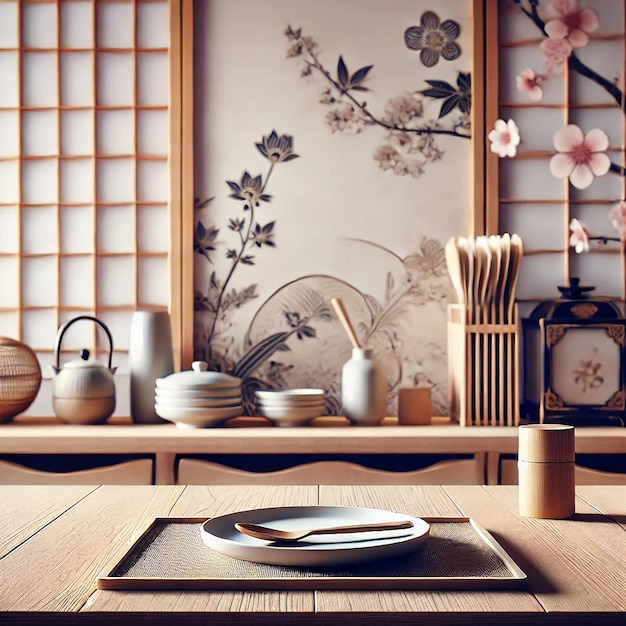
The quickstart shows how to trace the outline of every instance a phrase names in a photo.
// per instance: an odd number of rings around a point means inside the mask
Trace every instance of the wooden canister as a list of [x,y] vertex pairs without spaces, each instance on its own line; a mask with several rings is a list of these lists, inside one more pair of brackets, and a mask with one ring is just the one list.
[[518,460],[519,482],[519,511],[522,516],[535,518],[560,519],[571,517],[575,512],[575,431],[573,426],[556,424],[534,424],[519,426],[519,449]]
[[427,425],[431,423],[432,413],[432,407],[431,392],[429,388],[400,388],[398,398],[398,423],[401,425]]

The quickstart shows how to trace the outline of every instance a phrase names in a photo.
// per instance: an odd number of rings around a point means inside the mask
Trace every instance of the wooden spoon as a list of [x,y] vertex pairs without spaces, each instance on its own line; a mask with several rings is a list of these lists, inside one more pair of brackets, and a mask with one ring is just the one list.
[[[523,254],[523,246],[522,241],[519,235],[513,234],[511,237],[511,251],[509,273],[506,292],[507,306],[507,324],[516,324],[515,311],[515,299],[517,283],[519,276]],[[507,425],[514,425],[514,413],[516,409],[515,404],[519,394],[519,378],[515,356],[515,335],[511,334],[508,348],[509,366],[507,376],[508,401],[507,420]]]
[[332,527],[292,530],[292,531],[274,529],[257,524],[247,523],[235,523],[234,525],[237,530],[247,535],[260,539],[271,541],[297,541],[312,535],[350,533],[406,529],[413,527],[413,522],[409,520],[400,521],[350,525]]
[[357,338],[354,330],[343,304],[341,300],[337,298],[333,298],[331,302],[336,314],[348,336],[354,348],[362,348]]
[[[492,235],[489,238],[489,245],[491,250],[492,260],[492,289],[488,323],[493,324],[498,324],[498,309],[500,297],[501,273],[502,249],[500,236]],[[490,334],[489,361],[491,369],[491,374],[492,388],[490,396],[491,410],[491,425],[497,425],[498,415],[502,415],[503,409],[500,405],[501,391],[498,377],[499,355],[498,350],[499,338],[498,333]]]
[[461,253],[463,273],[465,297],[466,309],[466,323],[473,323],[474,293],[473,285],[474,279],[474,256],[467,238],[458,237],[458,245]]
[[508,318],[508,323],[514,323],[514,313],[516,286],[518,281],[523,254],[523,244],[520,236],[514,233],[511,237],[511,260],[509,270],[508,290],[506,295],[508,302],[508,310],[507,314]]
[[489,372],[488,345],[488,334],[486,328],[488,321],[489,302],[491,298],[492,264],[492,256],[487,237],[480,236],[476,238],[475,246],[478,263],[480,267],[480,274],[478,278],[477,313],[477,323],[482,326],[476,333],[477,348],[475,358],[475,362],[477,385],[477,408],[483,424],[489,424],[491,414],[490,393],[491,389]]
[[465,292],[462,281],[462,273],[460,257],[456,239],[453,237],[448,240],[445,246],[445,256],[448,273],[450,277],[457,298],[457,302],[462,305],[465,305]]
[[[507,414],[508,408],[508,398],[510,394],[507,385],[508,368],[507,353],[509,343],[504,332],[499,333],[498,351],[499,373],[499,390],[500,394],[498,402],[499,412],[499,418],[502,424],[509,424],[509,419]],[[505,307],[506,287],[508,279],[511,253],[511,242],[509,233],[505,233],[501,238],[501,266],[499,275],[498,296],[498,314],[497,323],[503,325],[507,323],[505,312]]]

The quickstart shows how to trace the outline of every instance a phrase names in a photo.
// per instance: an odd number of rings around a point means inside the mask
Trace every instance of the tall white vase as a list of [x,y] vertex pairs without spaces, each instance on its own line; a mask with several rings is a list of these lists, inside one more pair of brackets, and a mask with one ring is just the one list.
[[161,423],[165,421],[156,414],[154,406],[155,402],[155,380],[173,373],[174,369],[171,324],[169,313],[163,309],[147,309],[134,312],[131,320],[129,354],[130,386],[130,408],[132,421],[139,423]]

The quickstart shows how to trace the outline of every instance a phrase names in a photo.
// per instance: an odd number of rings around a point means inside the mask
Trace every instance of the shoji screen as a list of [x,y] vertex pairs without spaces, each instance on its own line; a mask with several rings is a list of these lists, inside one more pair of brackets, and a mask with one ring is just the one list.
[[[176,286],[178,215],[177,164],[171,148],[177,122],[177,3],[166,0],[0,0],[0,335],[21,339],[36,351],[43,367],[50,362],[58,325],[79,314],[95,315],[111,329],[115,345],[114,363],[124,372],[131,314],[136,308],[154,305],[177,308]],[[109,345],[97,337],[96,324],[75,324],[63,348],[70,352],[85,347],[100,355]]]
[[[611,0],[582,0],[578,3],[512,2],[502,0],[488,4],[492,23],[488,33],[498,37],[487,58],[492,70],[489,75],[498,78],[498,89],[492,92],[492,110],[487,119],[488,131],[497,118],[514,120],[520,129],[521,142],[514,158],[500,158],[490,153],[488,182],[492,203],[499,215],[498,230],[519,233],[524,241],[525,253],[518,289],[522,314],[526,315],[539,300],[559,297],[557,286],[567,285],[571,277],[580,277],[582,284],[596,286],[595,295],[624,299],[625,281],[623,245],[616,241],[578,255],[570,245],[569,223],[575,218],[585,223],[595,235],[619,237],[609,218],[610,209],[624,197],[624,164],[625,118],[624,114],[625,2]],[[605,153],[613,164],[605,175],[598,176],[585,188],[577,188],[567,179],[554,177],[549,165],[556,152],[554,134],[567,125],[577,125],[584,135],[596,128],[608,135],[609,145]],[[550,20],[559,20],[569,28],[579,20],[585,35],[569,33],[563,40],[550,40],[544,28]],[[541,99],[534,101],[517,84],[517,78],[527,68],[540,77]],[[560,15],[558,10],[572,13]]]

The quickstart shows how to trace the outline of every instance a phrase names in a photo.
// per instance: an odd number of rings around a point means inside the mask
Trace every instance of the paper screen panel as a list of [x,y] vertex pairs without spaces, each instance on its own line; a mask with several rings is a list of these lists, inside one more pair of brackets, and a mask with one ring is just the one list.
[[[8,0],[0,2],[0,229],[0,271],[3,279],[0,300],[0,334],[26,342],[37,354],[47,377],[58,326],[78,315],[93,315],[108,325],[114,337],[114,365],[127,372],[128,335],[133,311],[146,305],[178,306],[177,281],[170,276],[170,258],[180,247],[172,238],[179,228],[169,226],[179,218],[178,195],[171,160],[173,129],[180,121],[172,111],[172,76],[178,57],[175,16],[179,0]],[[63,352],[72,353],[87,347],[96,358],[105,358],[109,344],[92,324],[77,330],[78,324],[64,337]]]
[[[500,158],[489,152],[487,176],[491,190],[488,213],[496,212],[498,232],[516,232],[522,236],[525,252],[517,293],[522,310],[529,311],[541,300],[559,297],[558,286],[568,284],[571,277],[580,277],[582,284],[596,286],[594,294],[623,300],[626,293],[623,244],[616,242],[584,254],[576,254],[570,244],[569,224],[573,217],[583,221],[595,235],[619,237],[608,217],[611,207],[625,196],[624,176],[617,169],[603,176],[597,176],[587,188],[577,189],[566,179],[557,179],[550,171],[550,160],[556,152],[553,141],[555,132],[567,124],[577,124],[584,134],[596,127],[608,134],[610,145],[606,153],[616,168],[624,167],[625,117],[617,99],[624,88],[626,19],[624,3],[608,0],[582,1],[577,9],[591,8],[598,16],[598,28],[590,32],[588,44],[574,49],[571,59],[549,71],[541,47],[548,40],[541,26],[551,19],[546,1],[536,2],[536,14],[531,3],[516,3],[500,0],[489,15],[493,28],[486,30],[491,36],[493,66],[497,68],[498,84],[489,83],[490,97],[497,100],[497,106],[491,106],[487,127],[491,130],[496,119],[513,119],[519,127],[521,142],[514,158]],[[516,86],[516,78],[526,67],[543,76],[543,97],[535,102]]]

